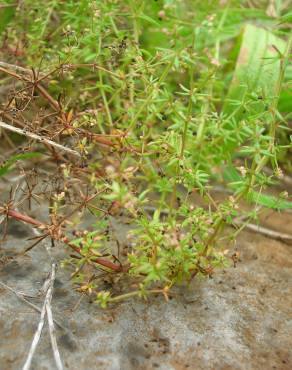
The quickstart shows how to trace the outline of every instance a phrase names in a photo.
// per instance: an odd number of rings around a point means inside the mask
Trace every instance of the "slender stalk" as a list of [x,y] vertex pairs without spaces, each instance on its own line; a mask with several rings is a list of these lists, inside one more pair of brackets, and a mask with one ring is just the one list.
[[[114,297],[110,298],[109,302],[114,303],[115,303],[122,300],[136,296],[141,294],[142,293],[138,290],[136,291],[135,291],[127,293]],[[151,290],[146,290],[146,293],[149,294],[157,294],[162,293],[160,294],[165,294],[165,293],[164,289],[149,289]]]
[[140,115],[148,104],[149,104],[152,98],[152,95],[155,88],[159,88],[167,76],[174,62],[174,57],[171,62],[168,63],[163,72],[161,76],[157,82],[157,84],[153,84],[150,88],[150,92],[148,96],[144,101],[143,103],[137,111],[133,118],[132,119],[129,124],[129,129],[128,127],[127,132],[130,132],[133,128],[136,123],[136,122]]
[[102,74],[100,70],[98,73],[99,75],[100,91],[103,101],[107,117],[108,121],[110,127],[113,128],[113,123],[109,107],[107,99],[105,92],[103,88],[103,83]]

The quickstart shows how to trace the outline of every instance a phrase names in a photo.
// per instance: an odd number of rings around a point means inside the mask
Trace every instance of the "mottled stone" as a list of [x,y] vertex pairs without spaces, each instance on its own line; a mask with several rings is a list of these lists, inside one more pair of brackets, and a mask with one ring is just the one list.
[[[244,232],[240,235],[237,245],[241,258],[236,268],[232,267],[217,272],[212,280],[195,279],[190,287],[183,286],[176,289],[175,294],[167,304],[162,297],[150,297],[148,303],[135,299],[123,302],[106,310],[102,310],[85,298],[75,307],[80,295],[72,289],[68,272],[58,268],[52,305],[55,317],[67,330],[57,329],[57,338],[65,368],[72,370],[146,370],[150,369],[177,370],[187,369],[202,370],[210,369],[219,370],[287,370],[292,368],[291,347],[292,324],[291,317],[292,298],[291,285],[291,247],[256,234]],[[39,314],[1,286],[0,293],[0,370],[20,369],[23,364],[39,319]],[[48,257],[43,243],[29,252],[29,257],[19,257],[3,265],[0,271],[0,279],[13,288],[31,295],[36,295],[50,269]],[[48,332],[45,328],[33,362],[33,369],[55,369]],[[29,246],[31,242],[11,233],[6,242],[2,244],[1,253],[11,256],[17,251]],[[276,226],[281,231],[281,219],[286,231],[292,224],[292,214],[277,215]],[[53,249],[56,260],[60,261],[64,256],[62,245]],[[32,303],[41,306],[43,297],[29,298]]]

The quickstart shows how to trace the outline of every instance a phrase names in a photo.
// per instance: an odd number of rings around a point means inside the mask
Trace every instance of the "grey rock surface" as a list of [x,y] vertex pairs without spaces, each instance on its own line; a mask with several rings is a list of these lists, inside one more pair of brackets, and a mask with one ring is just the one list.
[[[190,287],[179,287],[170,301],[166,303],[162,297],[151,297],[147,303],[136,299],[125,301],[107,310],[100,309],[85,296],[78,305],[80,294],[74,291],[67,271],[58,268],[52,305],[55,317],[67,330],[57,328],[57,338],[65,369],[80,370],[120,370],[157,369],[170,370],[193,369],[203,370],[210,369],[267,370],[272,369],[287,370],[292,368],[292,341],[291,246],[276,242],[259,235],[243,232],[237,241],[241,259],[236,268],[232,267],[217,272],[212,280],[195,279]],[[36,247],[26,256],[19,256],[10,261],[8,256],[13,256],[32,242],[25,239],[32,235],[30,227],[10,220],[8,241],[2,243],[0,251],[2,264],[0,271],[0,280],[17,291],[34,297],[48,275],[50,266],[44,243]],[[11,292],[0,285],[0,370],[20,369],[23,365],[39,320],[39,314]],[[46,327],[33,361],[33,370],[55,369],[49,335]],[[292,216],[280,215],[269,221],[284,231],[292,230]],[[54,247],[54,256],[58,262],[64,257],[63,246]],[[43,298],[26,298],[41,308]]]

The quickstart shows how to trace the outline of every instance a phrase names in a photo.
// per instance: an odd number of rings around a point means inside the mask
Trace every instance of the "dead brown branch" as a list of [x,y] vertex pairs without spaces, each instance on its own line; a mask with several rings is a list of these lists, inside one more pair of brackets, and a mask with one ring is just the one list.
[[38,80],[35,81],[30,78],[23,76],[20,75],[12,71],[7,69],[0,66],[0,71],[9,75],[12,77],[16,78],[18,80],[23,81],[30,84],[36,88],[43,97],[47,100],[54,110],[59,111],[60,111],[60,107],[58,102],[52,97],[40,83]]
[[53,322],[52,311],[51,313],[50,303],[52,299],[53,289],[56,273],[56,264],[52,263],[51,267],[51,271],[49,276],[45,283],[46,287],[46,294],[43,306],[41,312],[39,323],[32,342],[29,352],[22,370],[29,370],[31,367],[32,360],[40,339],[45,322],[45,318],[47,314],[49,324],[50,334],[51,338],[53,351],[56,364],[58,370],[62,370],[63,368],[54,333],[51,328],[54,328]]
[[[82,255],[82,250],[70,242],[70,240],[66,236],[62,235],[56,238],[57,233],[50,230],[50,226],[47,225],[37,220],[32,218],[29,216],[16,211],[12,209],[4,209],[1,213],[6,213],[8,216],[25,223],[27,223],[42,229],[47,229],[48,233],[43,236],[45,237],[49,236],[63,242],[80,255]],[[124,272],[128,271],[129,267],[116,264],[109,260],[104,258],[99,257],[90,258],[91,262],[98,264],[111,270],[115,272]]]
[[[1,281],[0,280],[0,285],[4,288],[11,292],[22,301],[32,308],[36,311],[40,313],[41,313],[41,309],[37,306],[25,298],[24,294],[17,291]],[[66,329],[58,320],[54,319],[54,321],[58,327],[59,327],[63,330],[66,331]]]
[[62,145],[44,137],[28,131],[27,130],[18,128],[0,121],[0,127],[5,129],[16,133],[20,135],[28,137],[47,144],[54,147],[71,154],[75,156],[81,157],[80,153],[72,149],[66,147]]

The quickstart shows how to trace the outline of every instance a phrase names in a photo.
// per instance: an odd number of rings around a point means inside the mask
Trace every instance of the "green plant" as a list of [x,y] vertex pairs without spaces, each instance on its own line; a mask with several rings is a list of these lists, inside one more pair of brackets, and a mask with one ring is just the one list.
[[[95,230],[67,243],[78,253],[65,263],[75,268],[74,277],[82,292],[95,293],[97,302],[102,306],[136,295],[144,297],[151,293],[160,293],[167,297],[173,285],[190,280],[196,275],[211,276],[215,267],[228,264],[225,253],[227,238],[221,234],[225,225],[235,225],[235,220],[242,216],[253,217],[253,212],[243,213],[239,203],[244,200],[251,203],[256,210],[260,206],[281,210],[291,208],[290,200],[273,197],[263,191],[281,174],[281,166],[289,168],[288,154],[292,147],[287,137],[288,127],[285,112],[277,109],[287,99],[281,95],[282,88],[287,82],[285,73],[291,47],[291,39],[285,25],[287,14],[284,9],[276,9],[278,15],[268,16],[264,7],[250,8],[239,1],[218,2],[169,1],[40,1],[36,10],[34,1],[27,0],[17,11],[23,15],[13,21],[8,39],[10,44],[18,43],[17,30],[25,28],[23,44],[26,64],[35,67],[40,65],[49,91],[42,94],[55,111],[56,122],[48,115],[43,122],[50,138],[65,141],[69,138],[82,157],[78,163],[62,158],[62,187],[55,196],[55,202],[51,209],[56,227],[64,227],[64,221],[71,217],[58,202],[77,203],[76,211],[87,209],[96,216]],[[88,276],[84,271],[85,266],[96,266],[105,256],[110,258],[107,269],[114,283],[118,273],[133,278],[135,288],[118,295],[104,290],[103,275]],[[127,256],[116,255],[111,246],[115,239],[111,224],[113,218],[131,223]],[[212,187],[220,182],[234,193],[222,201],[215,200]],[[82,190],[87,189],[89,196],[69,192],[74,180]],[[32,115],[38,115],[32,103],[25,108]],[[271,166],[272,174],[268,176],[264,170],[267,165]],[[51,96],[59,96],[57,104]],[[250,25],[256,18],[259,25]],[[37,126],[36,131],[40,132],[43,126]],[[232,240],[236,231],[227,237]],[[259,34],[259,42],[253,41]],[[51,231],[50,236],[57,238]]]

